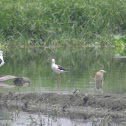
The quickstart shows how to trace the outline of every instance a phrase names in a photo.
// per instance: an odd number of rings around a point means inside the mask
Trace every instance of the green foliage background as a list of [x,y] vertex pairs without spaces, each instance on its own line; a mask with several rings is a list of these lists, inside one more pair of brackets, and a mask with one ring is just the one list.
[[49,45],[55,45],[59,43],[62,44],[89,44],[97,42],[101,45],[109,44],[113,44],[113,35],[120,33],[125,33],[126,29],[126,1],[124,0],[68,0],[1,0],[0,3],[0,42],[12,45],[12,43],[15,45],[21,44],[30,45],[28,44]]

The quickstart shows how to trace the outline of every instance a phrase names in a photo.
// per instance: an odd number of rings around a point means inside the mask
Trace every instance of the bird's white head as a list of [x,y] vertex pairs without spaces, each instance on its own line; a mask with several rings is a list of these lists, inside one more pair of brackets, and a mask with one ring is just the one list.
[[103,70],[98,71],[103,74],[106,73],[106,72],[107,71]]
[[52,64],[55,64],[55,59],[52,59]]

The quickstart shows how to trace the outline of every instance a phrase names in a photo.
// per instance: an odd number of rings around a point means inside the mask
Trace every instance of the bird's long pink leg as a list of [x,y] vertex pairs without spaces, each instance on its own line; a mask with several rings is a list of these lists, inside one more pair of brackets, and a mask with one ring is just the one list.
[[60,74],[59,75],[59,92],[60,90],[61,79]]
[[56,93],[58,85],[59,85],[59,78],[57,73],[57,80],[58,82],[55,89],[55,93]]
[[57,88],[59,84],[59,77],[57,73],[57,80],[58,82],[56,86],[56,90],[57,92]]

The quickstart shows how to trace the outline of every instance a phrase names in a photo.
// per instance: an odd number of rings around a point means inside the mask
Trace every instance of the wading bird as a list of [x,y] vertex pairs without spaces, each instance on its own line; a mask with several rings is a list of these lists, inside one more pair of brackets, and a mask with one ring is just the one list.
[[5,61],[4,63],[3,56],[3,51],[0,51],[0,68],[3,64],[4,66]]
[[96,72],[95,79],[95,83],[97,91],[98,89],[102,94],[103,92],[102,88],[104,81],[104,76],[103,78],[104,73],[105,73],[107,72],[103,70],[99,70],[101,71]]
[[62,67],[56,64],[55,63],[55,59],[52,59],[52,63],[51,66],[52,70],[57,74],[58,85],[57,83],[56,89],[57,91],[57,85],[59,90],[60,92],[60,86],[61,82],[60,73],[68,72],[68,69]]

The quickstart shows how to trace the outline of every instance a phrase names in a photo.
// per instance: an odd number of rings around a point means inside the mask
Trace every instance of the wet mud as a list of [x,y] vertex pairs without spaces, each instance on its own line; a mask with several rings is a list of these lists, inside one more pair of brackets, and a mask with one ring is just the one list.
[[100,117],[109,115],[110,116],[114,118],[126,118],[126,95],[103,94],[95,95],[85,94],[79,93],[65,94],[59,93],[61,94],[53,93],[12,93],[14,92],[5,93],[1,92],[0,95],[0,105],[1,107],[5,107],[9,109],[20,109],[24,111],[37,112],[41,112],[48,113],[54,115],[63,115],[68,114],[72,117],[76,116],[76,118],[85,118],[85,119],[89,118],[93,116],[98,116]]

